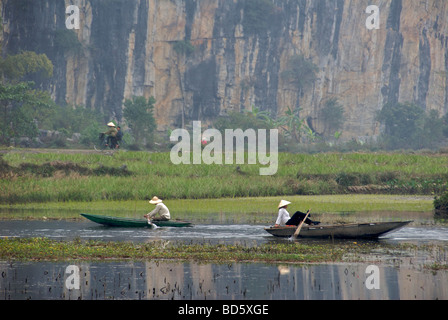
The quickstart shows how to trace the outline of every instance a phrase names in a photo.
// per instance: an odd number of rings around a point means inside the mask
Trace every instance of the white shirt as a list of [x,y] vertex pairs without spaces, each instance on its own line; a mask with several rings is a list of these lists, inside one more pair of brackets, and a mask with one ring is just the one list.
[[161,203],[157,204],[154,210],[149,213],[148,214],[149,218],[151,219],[158,214],[160,215],[160,217],[165,219],[170,220],[170,214],[169,210],[165,204]]
[[290,215],[286,209],[284,208],[280,208],[278,215],[278,217],[275,224],[278,225],[282,226],[286,225],[286,222],[290,219]]

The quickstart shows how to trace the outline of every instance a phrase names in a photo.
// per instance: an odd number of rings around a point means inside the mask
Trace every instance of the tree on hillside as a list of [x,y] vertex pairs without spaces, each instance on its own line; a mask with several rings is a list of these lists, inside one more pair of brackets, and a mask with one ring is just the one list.
[[299,92],[299,96],[303,95],[304,90],[313,84],[316,79],[316,73],[318,72],[318,68],[313,62],[306,59],[303,55],[299,54],[291,57],[288,61],[286,71],[283,71],[281,75],[284,80],[289,82],[297,88]]
[[387,103],[382,109],[378,115],[378,120],[385,125],[385,130],[383,136],[383,140],[388,148],[394,148],[398,147],[407,148],[412,148],[415,144],[415,138],[420,135],[423,127],[424,117],[424,110],[415,104],[409,103]]
[[243,8],[243,13],[244,13],[242,22],[244,33],[248,35],[260,35],[267,32],[272,23],[274,15],[275,7],[274,3],[270,0],[242,0]]
[[10,55],[0,61],[0,73],[2,78],[2,82],[5,81],[13,82],[24,81],[25,76],[29,81],[33,76],[34,80],[42,80],[53,77],[53,64],[47,57],[45,54],[37,54],[34,52],[26,51],[16,55]]
[[153,133],[156,128],[156,122],[153,114],[154,110],[154,105],[156,101],[152,96],[147,100],[143,97],[137,97],[135,96],[131,99],[126,99],[124,105],[125,107],[123,111],[124,118],[125,118],[129,127],[132,131],[134,137],[137,144],[144,145],[150,145],[153,141]]
[[336,98],[332,98],[327,101],[322,109],[321,108],[320,115],[322,120],[324,124],[324,135],[327,136],[333,137],[336,132],[342,128],[344,121],[344,107],[340,104]]
[[436,147],[440,142],[443,137],[443,119],[440,119],[437,111],[431,111],[427,114],[420,106],[412,103],[387,103],[378,114],[378,120],[386,127],[382,138],[386,147],[390,149],[401,148],[409,148],[413,149],[430,148]]
[[35,79],[41,81],[52,76],[53,72],[53,66],[50,60],[44,55],[39,55],[33,52],[24,52],[19,54],[0,59],[0,144],[8,146],[11,140],[22,137],[34,138],[37,134],[37,127],[34,120],[44,116],[53,103],[48,93],[34,89],[34,82],[30,81],[26,82],[25,78]]
[[445,138],[448,138],[448,113],[446,113],[442,118],[442,131]]

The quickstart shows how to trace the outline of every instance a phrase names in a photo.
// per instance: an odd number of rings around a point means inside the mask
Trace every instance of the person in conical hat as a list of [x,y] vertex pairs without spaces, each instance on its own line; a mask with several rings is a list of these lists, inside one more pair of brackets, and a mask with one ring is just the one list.
[[[290,214],[287,210],[288,205],[292,203],[286,200],[281,200],[278,206],[279,211],[277,219],[275,223],[275,227],[286,226],[298,226],[301,222],[306,216],[306,214],[299,211],[298,211],[294,214],[292,218],[290,218]],[[313,221],[308,217],[304,222],[310,225],[316,225],[321,223],[317,221]]]
[[281,200],[278,206],[279,212],[278,210],[278,215],[277,219],[275,223],[275,227],[284,226],[286,225],[286,222],[290,220],[290,215],[288,211],[286,210],[289,204],[291,204],[292,203],[286,200]]
[[292,203],[290,202],[285,200],[281,200],[278,206],[278,209],[285,207],[286,209],[288,205]]
[[163,200],[158,198],[159,197],[155,196],[148,202],[151,204],[157,205],[158,204],[163,202]]
[[116,147],[117,143],[116,141],[116,137],[118,133],[118,129],[117,131],[115,124],[112,122],[107,123],[108,129],[104,134],[108,136],[107,139],[107,146],[108,146],[112,145]]
[[[156,206],[154,210],[144,216],[146,218],[150,221],[167,221],[171,219],[170,212],[167,206],[164,204],[162,199],[160,199],[156,196],[155,196],[148,202],[151,204],[157,205]],[[156,218],[155,218],[158,214],[160,216]]]

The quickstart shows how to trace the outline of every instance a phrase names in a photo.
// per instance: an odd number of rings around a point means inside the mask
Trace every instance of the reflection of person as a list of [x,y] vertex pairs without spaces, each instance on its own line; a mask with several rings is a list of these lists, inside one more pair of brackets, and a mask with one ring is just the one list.
[[[294,214],[292,218],[290,218],[290,213],[286,210],[288,206],[291,202],[282,199],[278,206],[279,210],[278,216],[275,225],[275,227],[284,226],[298,226],[306,216],[306,214],[299,211],[298,211]],[[321,223],[317,221],[313,221],[308,217],[304,222],[310,225],[316,225]]]
[[[171,219],[170,214],[168,207],[164,204],[163,205],[162,200],[155,196],[148,202],[151,204],[155,204],[156,206],[154,210],[144,216],[146,218],[149,220],[156,221],[167,221]],[[154,218],[158,213],[159,217],[158,218]]]

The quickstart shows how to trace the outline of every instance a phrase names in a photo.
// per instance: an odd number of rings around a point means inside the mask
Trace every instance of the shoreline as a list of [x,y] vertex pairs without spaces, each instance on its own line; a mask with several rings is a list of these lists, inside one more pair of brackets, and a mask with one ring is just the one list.
[[[375,215],[380,212],[392,212],[429,213],[433,212],[432,197],[428,196],[404,195],[331,195],[239,198],[205,199],[188,199],[168,200],[164,201],[170,209],[174,219],[184,219],[203,220],[229,217],[235,219],[263,222],[267,219],[272,219],[277,215],[276,206],[281,199],[285,198],[293,203],[290,207],[291,212],[311,209],[313,214],[320,216],[336,216],[342,213],[347,214],[358,213],[363,216]],[[80,219],[80,213],[100,213],[125,217],[140,217],[150,211],[152,207],[147,201],[137,200],[126,200],[122,201],[96,201],[50,202],[42,203],[0,204],[0,220],[27,219]]]

